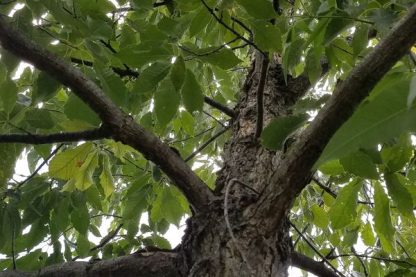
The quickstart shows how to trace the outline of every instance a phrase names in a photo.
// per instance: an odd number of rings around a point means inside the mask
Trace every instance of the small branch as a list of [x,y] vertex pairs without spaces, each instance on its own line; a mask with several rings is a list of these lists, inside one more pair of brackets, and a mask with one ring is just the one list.
[[351,250],[357,258],[358,259],[360,263],[363,268],[363,272],[366,277],[369,276],[368,273],[366,266],[361,257],[358,256],[356,251],[354,247],[352,245]]
[[30,175],[24,180],[17,185],[18,189],[19,188],[30,180],[37,175],[37,174],[48,162],[64,145],[63,143],[59,145],[50,153],[50,154],[34,171],[31,175]]
[[370,256],[362,254],[356,254],[352,253],[350,254],[344,254],[332,255],[327,258],[330,259],[330,260],[342,257],[358,257],[366,259],[372,259],[380,261],[396,263],[402,263],[414,268],[415,266],[416,268],[416,264],[410,262],[405,260],[392,259],[388,258],[372,256]]
[[218,23],[224,27],[232,33],[248,44],[252,46],[257,50],[264,55],[263,51],[262,50],[258,48],[258,46],[253,43],[253,42],[246,38],[231,27],[226,24],[220,17],[218,17],[214,10],[207,4],[205,0],[200,0],[209,12],[215,19]]
[[267,56],[262,55],[260,58],[261,60],[261,67],[259,83],[257,87],[257,114],[256,123],[255,140],[257,140],[260,136],[263,129],[264,106],[263,102],[264,90],[267,77],[268,67],[269,62]]
[[234,118],[236,114],[235,113],[233,110],[218,102],[217,102],[211,98],[204,96],[204,102],[213,107],[221,111],[227,115],[232,118]]
[[[92,252],[103,247],[109,242],[117,235],[121,228],[122,228],[123,224],[119,224],[116,229],[112,231],[103,238],[98,245],[95,246],[90,249],[90,252]],[[81,257],[77,256],[73,258],[72,261],[75,261]]]
[[187,162],[191,160],[204,149],[210,144],[214,141],[220,136],[228,130],[230,128],[226,128],[220,131],[199,147],[191,154],[186,158],[185,157],[184,161]]
[[203,53],[196,53],[186,47],[182,45],[178,45],[179,48],[193,55],[194,56],[199,57],[208,56],[214,54],[218,52],[230,44],[238,40],[240,40],[240,37],[237,37],[207,52]]
[[61,142],[70,142],[97,140],[110,137],[110,133],[104,128],[98,128],[89,130],[77,132],[65,132],[49,134],[0,134],[0,143],[20,143],[37,145],[40,144],[47,144]]
[[292,252],[291,257],[291,265],[314,274],[320,277],[338,277],[338,275],[333,271],[326,267],[322,262],[318,262],[309,257],[297,252]]
[[324,255],[320,253],[318,249],[308,240],[292,222],[290,222],[291,227],[294,229],[305,242],[322,260],[332,268],[335,272],[341,276],[345,277],[342,273],[338,271],[336,267],[332,265]]
[[[132,77],[136,78],[139,76],[139,72],[136,71],[129,68],[123,69],[124,68],[114,67],[112,65],[111,69],[118,75],[122,78],[123,77]],[[91,67],[93,66],[93,62],[71,57],[70,59],[73,63],[86,66]]]

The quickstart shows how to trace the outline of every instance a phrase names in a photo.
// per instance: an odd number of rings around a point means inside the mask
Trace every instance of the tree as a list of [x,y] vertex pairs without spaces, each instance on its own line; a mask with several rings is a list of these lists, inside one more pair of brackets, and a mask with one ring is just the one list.
[[[416,65],[415,52],[411,50],[416,40],[416,6],[411,0],[371,1],[167,0],[161,3],[148,0],[90,1],[25,0],[3,2],[0,7],[1,77],[1,162],[0,245],[2,276],[287,276],[288,267],[292,265],[320,276],[346,276],[355,272],[361,276],[413,276],[416,265],[415,219],[416,173],[413,136],[415,129]],[[181,244],[173,249],[163,236],[171,224],[178,225],[186,214],[186,232]],[[20,182],[14,176],[16,160],[22,155],[27,160],[31,174]],[[107,234],[103,234],[103,217],[110,221]],[[89,241],[93,236],[102,238],[98,246]],[[149,222],[139,222],[144,213],[149,214]],[[29,63],[32,67],[22,66],[21,61]]]

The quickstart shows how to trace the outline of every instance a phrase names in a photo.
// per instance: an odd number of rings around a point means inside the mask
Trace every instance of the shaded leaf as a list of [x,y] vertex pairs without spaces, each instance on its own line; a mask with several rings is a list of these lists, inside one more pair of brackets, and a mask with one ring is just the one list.
[[303,115],[295,115],[277,118],[272,120],[269,124],[262,132],[261,137],[262,145],[270,149],[275,150],[282,149],[285,139],[298,128],[303,125],[303,124],[307,119],[307,115],[301,114]]
[[359,179],[351,182],[343,188],[339,192],[335,202],[331,208],[329,212],[329,216],[331,221],[332,226],[334,229],[338,229],[342,228],[346,226],[354,221],[357,215],[356,211],[358,192],[361,189],[362,183]]

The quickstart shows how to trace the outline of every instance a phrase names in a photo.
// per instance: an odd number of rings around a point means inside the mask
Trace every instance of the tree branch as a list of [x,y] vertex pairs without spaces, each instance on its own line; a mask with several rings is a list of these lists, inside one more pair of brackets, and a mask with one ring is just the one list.
[[328,268],[321,262],[316,261],[309,257],[297,252],[292,252],[291,257],[291,265],[314,274],[320,277],[338,277],[338,275],[333,271]]
[[141,276],[157,277],[160,276],[172,277],[177,276],[183,276],[180,266],[180,255],[174,252],[144,252],[142,253],[137,253],[112,259],[95,262],[70,262],[49,266],[34,273],[29,273],[18,271],[8,271],[0,272],[0,277],[59,277],[68,277],[72,276],[83,277],[115,276],[132,277],[136,276],[139,271]]
[[[277,221],[269,225],[275,227],[283,219],[296,195],[307,185],[314,165],[332,136],[352,114],[361,101],[365,99],[371,90],[400,58],[405,55],[416,40],[416,3],[406,15],[359,65],[354,68],[346,79],[337,85],[333,95],[319,113],[315,119],[307,128],[289,150],[279,164],[273,175],[272,180],[263,192],[263,196],[255,213],[265,218],[273,218]],[[276,193],[275,183],[281,185],[281,189]]]
[[132,147],[143,154],[147,159],[157,164],[183,193],[190,203],[195,212],[202,210],[206,207],[213,197],[212,193],[206,184],[192,171],[190,167],[165,144],[157,137],[135,122],[133,118],[124,112],[114,104],[98,85],[91,80],[78,69],[72,66],[59,57],[31,41],[7,22],[5,16],[0,16],[0,40],[2,47],[22,59],[32,64],[39,69],[45,71],[64,85],[68,86],[73,92],[93,110],[96,112],[108,129],[114,139]]
[[235,112],[231,109],[212,99],[206,96],[204,96],[204,101],[209,105],[221,111],[230,117],[233,118],[235,117]]
[[102,127],[100,128],[76,132],[66,132],[47,134],[0,134],[0,143],[17,143],[32,144],[36,145],[41,144],[47,144],[61,142],[75,142],[83,140],[86,141],[93,140],[97,140],[110,137],[110,132]]
[[291,227],[294,229],[305,242],[319,257],[333,269],[333,273],[334,272],[338,273],[334,276],[337,276],[337,274],[340,276],[345,277],[342,273],[338,271],[336,267],[331,264],[325,256],[321,253],[319,251],[313,244],[313,243],[308,240],[304,235],[305,234],[301,233],[299,229],[294,224],[290,222]]

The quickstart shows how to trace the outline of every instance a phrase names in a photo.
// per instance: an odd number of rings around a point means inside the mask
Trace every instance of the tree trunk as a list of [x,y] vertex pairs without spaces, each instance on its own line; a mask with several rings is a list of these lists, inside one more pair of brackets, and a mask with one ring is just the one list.
[[[261,146],[259,139],[255,137],[257,117],[257,94],[261,79],[262,64],[264,64],[262,55],[256,55],[251,69],[241,90],[239,102],[235,110],[236,116],[232,123],[232,135],[224,150],[224,166],[218,174],[216,192],[218,199],[212,204],[207,212],[191,218],[188,223],[188,229],[184,239],[182,248],[184,252],[190,276],[286,276],[291,248],[291,243],[288,231],[288,224],[285,218],[280,218],[281,226],[272,233],[268,233],[266,228],[255,218],[251,218],[245,213],[246,209],[255,203],[263,189],[270,179],[279,159],[280,152],[270,151]],[[292,105],[307,91],[309,84],[306,78],[302,77],[294,79],[289,76],[287,86],[277,56],[269,63],[264,90],[264,122],[265,126],[273,118],[290,114]],[[224,213],[224,208],[228,214],[229,226],[227,225]],[[276,188],[280,185],[275,183]]]

